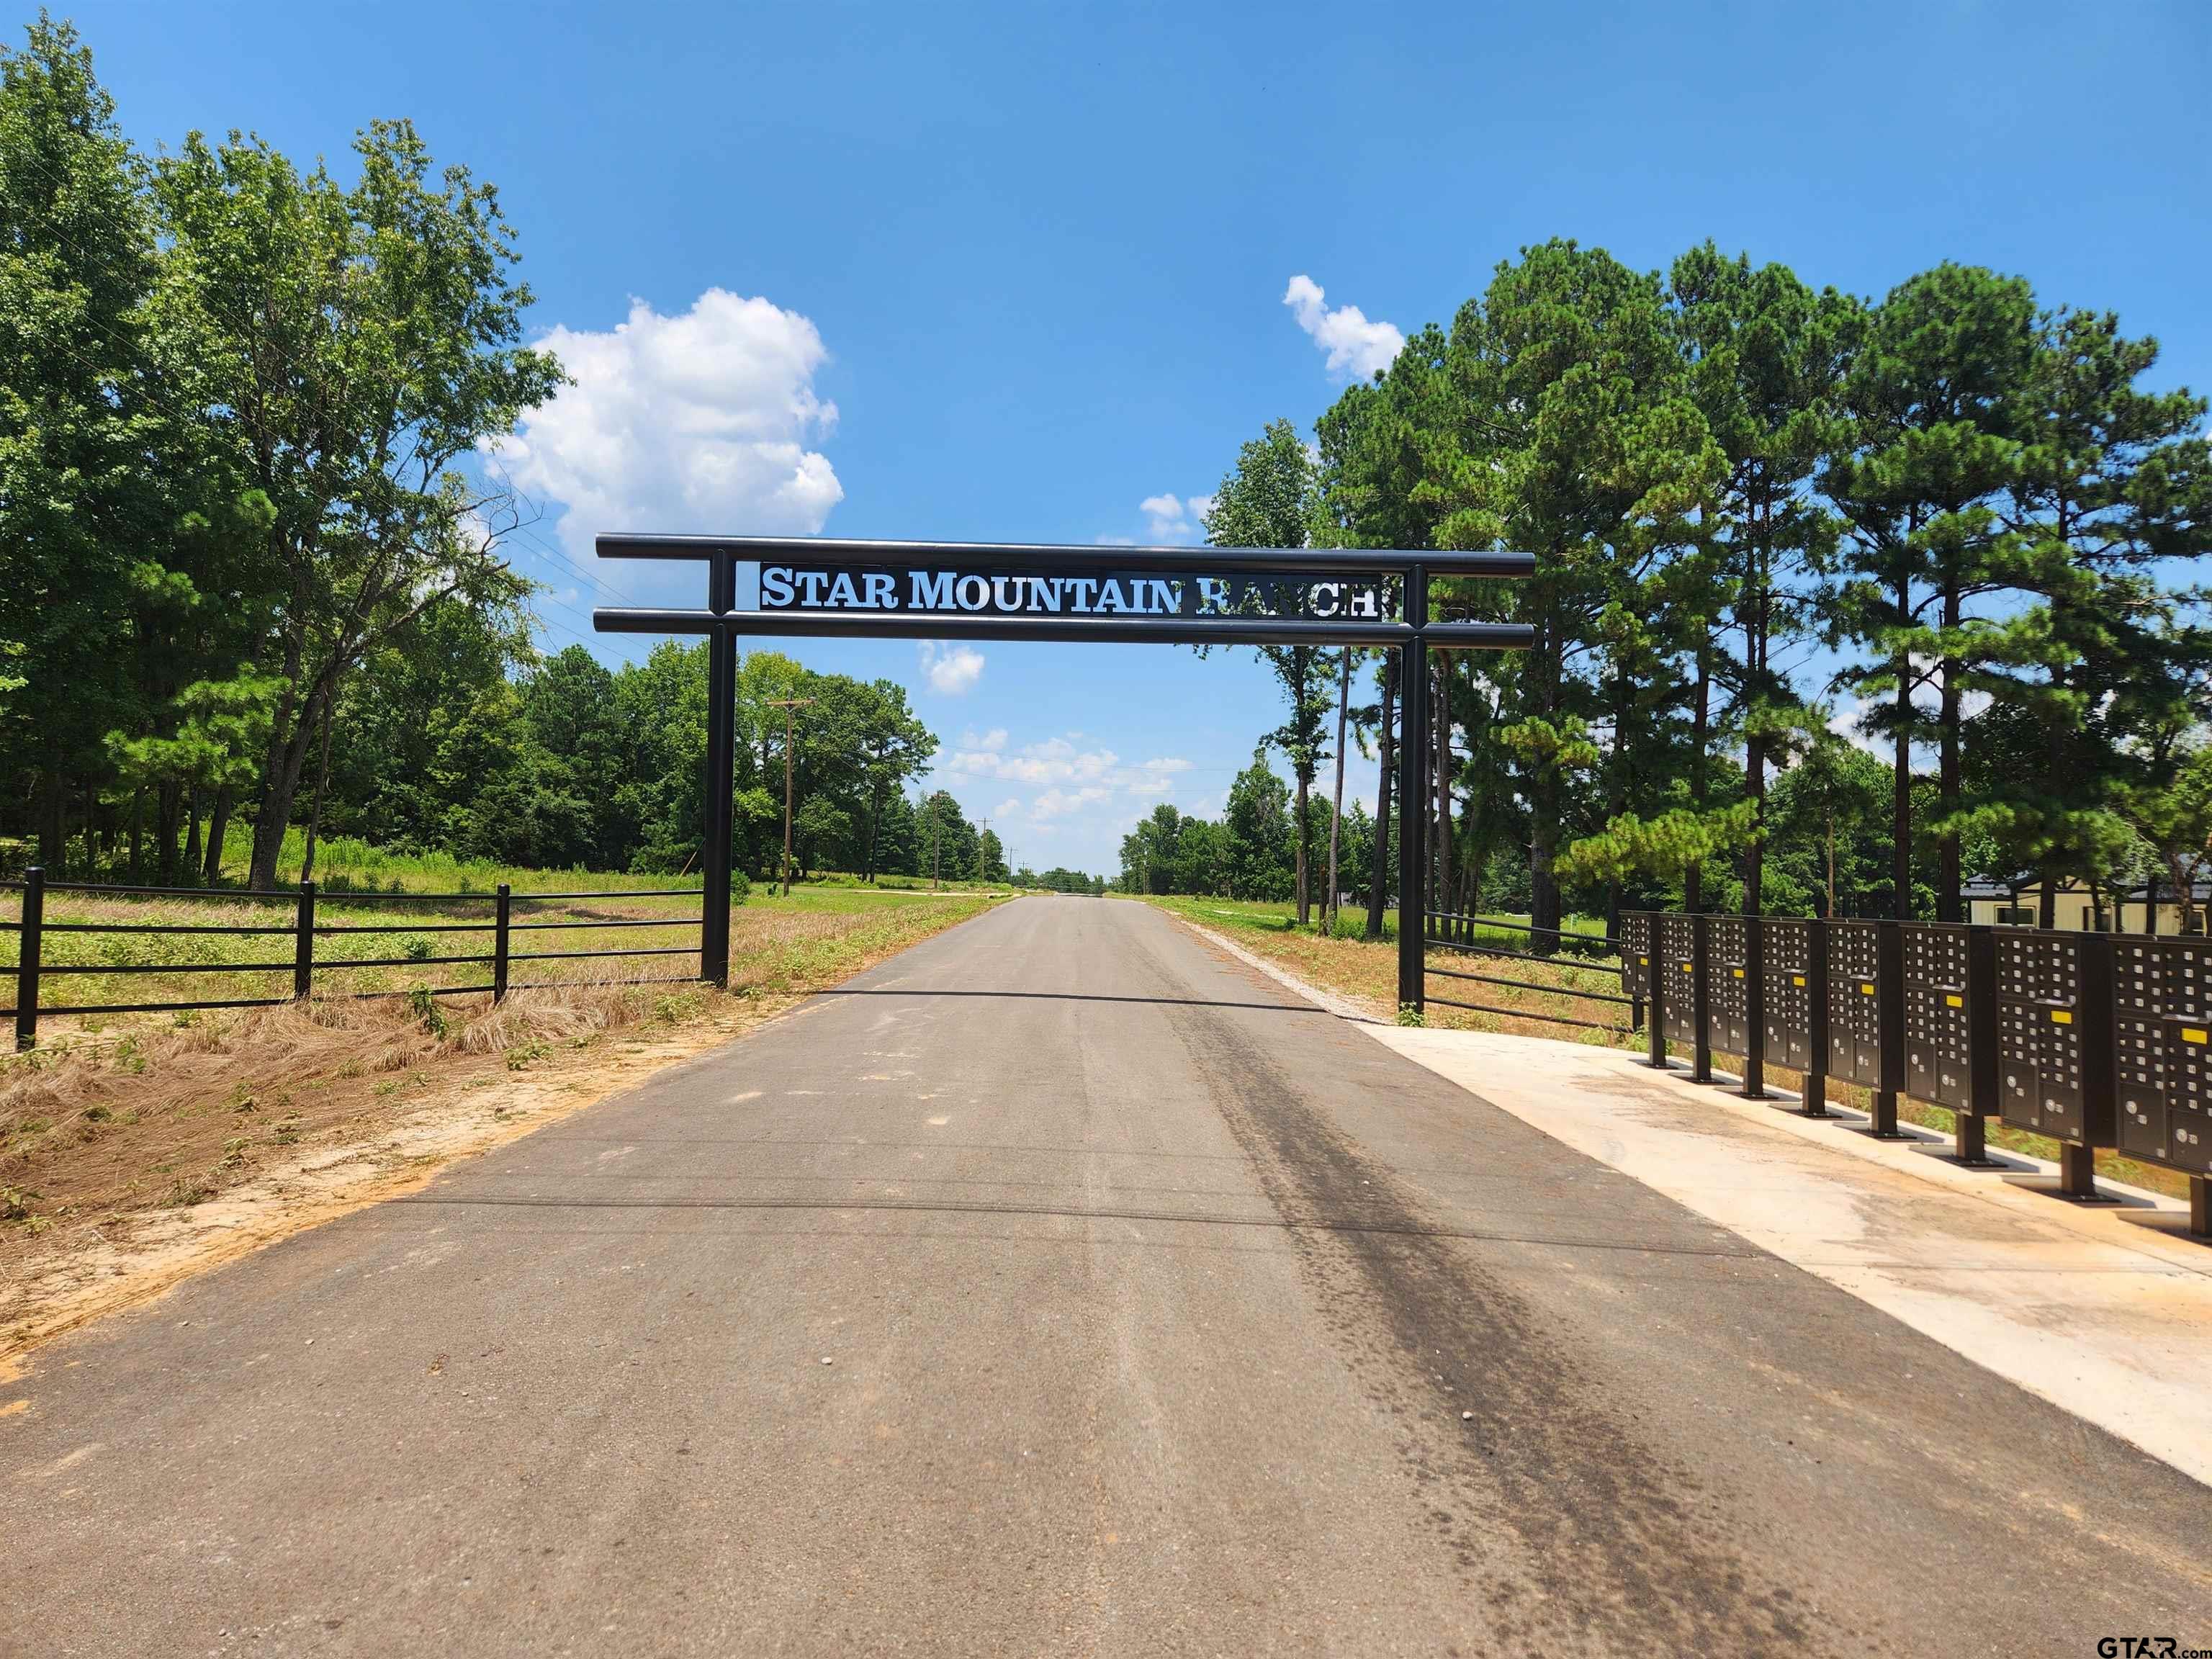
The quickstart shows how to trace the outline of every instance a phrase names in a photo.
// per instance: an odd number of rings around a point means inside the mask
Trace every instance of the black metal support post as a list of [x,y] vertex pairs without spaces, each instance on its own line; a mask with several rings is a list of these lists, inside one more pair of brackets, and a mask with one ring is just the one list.
[[1868,1133],[1878,1139],[1903,1139],[1899,1125],[1899,1099],[1903,1089],[1905,1056],[1903,936],[1901,922],[1888,919],[1877,924],[1876,979],[1879,1080],[1872,1093],[1872,1116]]
[[15,1021],[16,1050],[27,1051],[34,1046],[36,1038],[42,933],[44,878],[43,866],[31,866],[25,873],[21,916]]
[[2090,1146],[2069,1141],[2059,1143],[2060,1180],[2059,1190],[2064,1196],[2084,1200],[2097,1199],[2094,1150]]
[[507,990],[510,939],[511,886],[503,882],[497,885],[495,891],[495,945],[493,976],[493,993],[495,1006],[504,1001]]
[[293,995],[295,1000],[304,1000],[311,995],[313,963],[313,933],[315,922],[316,885],[311,879],[301,883],[296,914]]
[[[702,868],[703,886],[700,977],[720,987],[726,987],[728,976],[734,752],[734,704],[737,648],[734,635],[724,628],[709,635],[709,700],[707,763],[708,769]],[[717,615],[728,614],[735,604],[735,559],[727,550],[717,550],[710,562],[709,609]]]
[[2189,1182],[2190,1216],[2190,1231],[2194,1237],[2212,1239],[2212,1179],[2203,1176],[2191,1176]]
[[1746,1049],[1739,1092],[1745,1099],[1765,1099],[1765,1091],[1763,1077],[1765,1026],[1762,921],[1757,915],[1747,915],[1744,920],[1745,937],[1743,970],[1745,977]]
[[1710,1023],[1711,999],[1708,927],[1703,913],[1692,915],[1692,1082],[1704,1083],[1712,1082]]
[[1667,963],[1661,935],[1662,918],[1656,914],[1649,917],[1650,948],[1644,964],[1650,995],[1647,1062],[1653,1069],[1667,1070],[1670,1066],[1666,1034],[1668,998]]
[[1402,602],[1403,621],[1417,632],[1401,647],[1400,684],[1402,690],[1398,789],[1399,823],[1398,999],[1401,1006],[1423,1010],[1425,1001],[1425,851],[1426,810],[1426,757],[1429,746],[1426,646],[1419,630],[1426,625],[1427,577],[1425,566],[1416,562],[1407,572]]
[[1815,917],[1808,923],[1806,983],[1806,1009],[1808,1023],[1808,1066],[1802,1079],[1802,1109],[1805,1116],[1826,1117],[1826,1068],[1830,1039],[1827,920]]
[[1985,1126],[1988,1119],[1997,1115],[2001,1108],[1994,934],[1987,926],[1968,929],[1966,993],[1968,1061],[1968,1096],[1972,1110],[1954,1112],[1954,1156],[1960,1164],[1986,1167]]

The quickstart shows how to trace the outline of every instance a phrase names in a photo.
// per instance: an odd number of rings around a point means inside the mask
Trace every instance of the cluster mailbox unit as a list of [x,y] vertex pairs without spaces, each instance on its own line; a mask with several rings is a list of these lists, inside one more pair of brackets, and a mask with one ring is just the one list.
[[2212,943],[2202,939],[2129,939],[2115,940],[2114,988],[2118,1141],[2121,1152],[2203,1176],[2212,1175]]
[[1803,1077],[1803,1110],[1822,1113],[1828,1076],[1869,1090],[1874,1134],[1894,1135],[1900,1095],[1948,1109],[1954,1115],[1956,1157],[1984,1164],[1984,1125],[1993,1116],[2061,1143],[2061,1191],[2077,1199],[2095,1197],[2094,1149],[2106,1146],[2190,1175],[2191,1232],[2212,1237],[2212,941],[1954,924],[1634,913],[1621,919],[1623,990],[1650,1006],[1650,1062],[1663,1066],[1669,1042],[1692,1049],[1693,1079],[1709,1081],[1713,1052],[1742,1057],[1744,1093],[1762,1095],[1762,1066],[1776,1064]]

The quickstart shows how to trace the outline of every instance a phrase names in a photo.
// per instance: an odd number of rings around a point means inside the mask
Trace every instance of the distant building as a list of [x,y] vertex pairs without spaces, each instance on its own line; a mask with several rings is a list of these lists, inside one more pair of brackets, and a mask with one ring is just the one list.
[[[2170,883],[2158,883],[2155,927],[2152,926],[2149,890],[2142,886],[2119,892],[2067,879],[2054,890],[2054,922],[2058,928],[2075,931],[2149,933],[2169,935],[2203,934],[2212,930],[2212,883],[2196,882],[2185,902],[2171,890]],[[2036,927],[2041,913],[2041,883],[2026,875],[2009,884],[1972,879],[1962,890],[1970,922]]]

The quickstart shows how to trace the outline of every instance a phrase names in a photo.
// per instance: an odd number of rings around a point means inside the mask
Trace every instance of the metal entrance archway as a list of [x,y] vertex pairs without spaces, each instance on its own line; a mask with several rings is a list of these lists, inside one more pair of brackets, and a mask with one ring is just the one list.
[[[708,565],[706,609],[595,608],[592,624],[600,632],[705,635],[709,640],[708,786],[704,830],[702,978],[727,984],[736,643],[742,635],[1360,647],[1399,651],[1401,686],[1425,687],[1429,649],[1528,649],[1534,629],[1520,624],[1430,620],[1428,585],[1432,576],[1515,578],[1534,574],[1533,556],[1511,552],[1186,547],[1147,548],[611,534],[596,538],[601,558],[693,560]],[[1396,787],[1399,811],[1399,1002],[1424,1006],[1423,908],[1429,739],[1427,696],[1403,697]],[[735,609],[738,564],[760,565],[761,608]]]

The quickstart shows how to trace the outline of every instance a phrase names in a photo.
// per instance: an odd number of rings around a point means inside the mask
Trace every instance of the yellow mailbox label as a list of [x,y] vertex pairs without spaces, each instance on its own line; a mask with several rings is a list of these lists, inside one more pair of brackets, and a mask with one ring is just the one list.
[[1802,988],[1807,983],[1805,977],[1802,975],[1792,975],[1792,985]]
[[1875,994],[1875,985],[1869,982],[1863,982],[1860,986],[1861,994],[1870,995]]
[[2209,1035],[2206,1030],[2200,1028],[2191,1028],[2184,1027],[2179,1033],[2184,1042],[2200,1045],[2207,1043]]
[[1732,970],[1732,976],[1738,979],[1744,978],[1744,969],[1738,968]]
[[2054,1009],[2051,1012],[2051,1018],[2053,1023],[2069,1024],[2072,1023],[2073,1016],[2069,1011]]
[[1693,964],[1690,963],[1684,963],[1680,964],[1681,971],[1690,973],[1693,971]]
[[1963,997],[1954,994],[1946,994],[1945,1002],[1948,1006],[1955,1008],[1963,1007]]
[[1639,956],[1638,960],[1640,964],[1644,965],[1649,965],[1650,960],[1649,956]]

